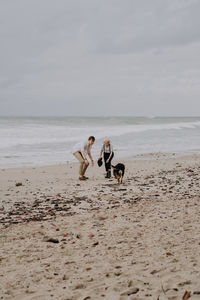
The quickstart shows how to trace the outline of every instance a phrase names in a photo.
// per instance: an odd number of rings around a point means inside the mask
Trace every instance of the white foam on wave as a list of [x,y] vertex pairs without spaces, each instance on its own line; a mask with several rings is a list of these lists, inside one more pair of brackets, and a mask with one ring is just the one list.
[[87,122],[87,119],[75,122],[61,122],[57,121],[53,124],[48,121],[42,120],[42,122],[36,121],[15,123],[11,124],[0,124],[0,166],[14,163],[19,165],[27,161],[35,164],[36,161],[41,164],[50,164],[59,162],[63,162],[67,160],[72,160],[71,149],[76,142],[86,140],[89,135],[94,135],[97,140],[94,146],[94,153],[98,152],[103,139],[110,137],[117,149],[117,153],[125,154],[140,153],[152,151],[167,151],[173,149],[189,149],[193,147],[200,147],[199,136],[200,123],[199,119],[187,121],[175,119],[173,123],[170,119],[155,119],[151,122],[146,120],[138,122],[134,119],[131,125],[126,119],[113,122],[98,119],[97,122],[95,120]]
[[[108,127],[108,134],[111,136],[119,136],[130,133],[138,133],[153,130],[157,130],[155,131],[161,130],[159,131],[166,130],[173,130],[190,129],[194,129],[200,127],[200,121],[196,121],[198,122],[184,122],[180,123],[162,124],[136,125],[116,126],[112,127]],[[99,134],[95,135],[99,138],[101,138],[105,136],[105,132],[102,132],[98,135]]]
[[133,133],[138,133],[155,130],[155,131],[170,130],[193,129],[200,127],[200,120],[195,122],[183,122],[179,123],[159,124],[153,124],[123,125],[110,125],[105,123],[92,126],[92,124],[87,124],[80,126],[75,126],[63,124],[63,126],[56,126],[48,125],[38,126],[37,124],[34,126],[21,126],[17,127],[1,128],[0,135],[1,141],[0,148],[4,149],[9,147],[20,146],[24,145],[25,146],[35,145],[46,144],[73,143],[87,139],[88,136],[93,135],[98,139],[102,139],[109,136],[112,137],[122,136],[123,135]]

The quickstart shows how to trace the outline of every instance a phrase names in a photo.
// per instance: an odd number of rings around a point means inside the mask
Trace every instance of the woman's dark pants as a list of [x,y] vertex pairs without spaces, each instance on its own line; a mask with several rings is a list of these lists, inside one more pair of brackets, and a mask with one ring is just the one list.
[[111,162],[114,156],[114,153],[112,153],[112,155],[108,163],[106,163],[106,162],[110,155],[110,153],[105,153],[104,151],[104,156],[105,168],[107,173],[107,177],[110,178],[111,176]]

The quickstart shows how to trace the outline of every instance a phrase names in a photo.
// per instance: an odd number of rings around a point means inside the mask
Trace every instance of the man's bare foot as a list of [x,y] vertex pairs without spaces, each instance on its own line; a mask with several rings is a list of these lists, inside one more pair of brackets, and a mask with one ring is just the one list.
[[83,176],[81,176],[80,175],[79,180],[85,180],[87,179]]
[[90,179],[88,177],[84,176],[82,177],[85,179]]

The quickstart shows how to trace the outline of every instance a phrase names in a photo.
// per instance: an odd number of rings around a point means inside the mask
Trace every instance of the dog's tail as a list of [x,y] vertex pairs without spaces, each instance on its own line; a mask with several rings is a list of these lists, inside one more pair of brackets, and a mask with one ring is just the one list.
[[113,169],[117,167],[112,165],[111,166]]

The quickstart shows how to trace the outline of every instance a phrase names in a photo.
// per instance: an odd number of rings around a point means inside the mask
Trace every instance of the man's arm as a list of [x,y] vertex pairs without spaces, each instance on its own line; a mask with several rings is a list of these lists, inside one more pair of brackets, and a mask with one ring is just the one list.
[[92,156],[90,152],[88,152],[88,155],[92,163],[93,166],[94,164],[94,162]]
[[81,153],[84,160],[88,160],[87,159],[85,152],[87,145],[86,143],[83,143],[81,149]]
[[83,157],[84,160],[87,160],[86,156],[84,151],[82,149],[81,153]]

